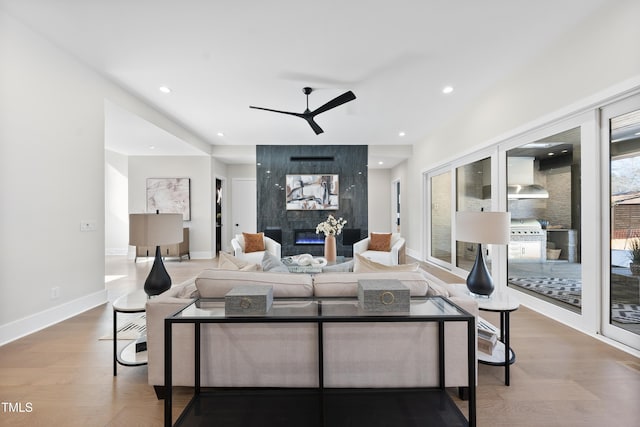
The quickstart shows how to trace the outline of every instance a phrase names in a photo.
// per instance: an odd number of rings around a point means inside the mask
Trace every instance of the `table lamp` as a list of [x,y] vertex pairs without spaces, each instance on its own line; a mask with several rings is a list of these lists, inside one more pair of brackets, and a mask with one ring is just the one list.
[[508,244],[510,239],[510,212],[472,212],[467,211],[456,213],[456,238],[458,241],[469,242],[478,244],[476,259],[466,281],[469,291],[473,294],[486,297],[490,296],[494,289],[493,281],[487,269],[482,249],[482,244]]
[[160,246],[165,245],[179,243],[183,241],[183,214],[176,214],[145,213],[143,214],[129,214],[129,244],[135,246],[156,246],[154,263],[144,285],[144,291],[150,296],[157,295],[167,290],[171,287],[171,279],[163,263],[161,253]]

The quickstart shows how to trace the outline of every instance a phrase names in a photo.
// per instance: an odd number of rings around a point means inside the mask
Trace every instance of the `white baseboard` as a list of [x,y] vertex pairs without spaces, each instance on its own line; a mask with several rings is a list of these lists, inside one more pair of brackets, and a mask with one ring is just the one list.
[[106,290],[102,290],[54,307],[27,317],[0,326],[0,346],[45,328],[107,302],[107,294]]
[[420,260],[421,260],[421,255],[420,251],[418,251],[408,248],[405,249],[407,255],[415,259]]
[[121,256],[128,255],[129,251],[128,248],[106,248],[105,251],[105,255],[110,256]]

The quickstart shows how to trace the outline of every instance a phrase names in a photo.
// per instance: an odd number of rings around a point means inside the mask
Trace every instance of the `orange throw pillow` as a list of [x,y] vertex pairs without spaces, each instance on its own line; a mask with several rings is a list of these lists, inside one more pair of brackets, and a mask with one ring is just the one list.
[[244,242],[245,246],[244,251],[246,253],[256,252],[265,250],[264,241],[264,234],[262,233],[252,234],[254,233],[243,233]]
[[370,233],[370,240],[368,250],[390,252],[391,248],[391,239],[392,233]]

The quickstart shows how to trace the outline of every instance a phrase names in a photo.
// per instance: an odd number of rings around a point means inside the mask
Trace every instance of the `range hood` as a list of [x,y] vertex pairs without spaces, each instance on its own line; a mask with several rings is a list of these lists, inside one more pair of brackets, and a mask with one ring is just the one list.
[[545,199],[550,197],[548,191],[539,185],[534,184],[524,185],[508,185],[507,190],[507,195],[509,200],[518,199]]
[[548,191],[541,186],[534,183],[534,177],[535,157],[508,157],[508,180],[507,195],[509,200],[524,199],[545,199],[549,197]]

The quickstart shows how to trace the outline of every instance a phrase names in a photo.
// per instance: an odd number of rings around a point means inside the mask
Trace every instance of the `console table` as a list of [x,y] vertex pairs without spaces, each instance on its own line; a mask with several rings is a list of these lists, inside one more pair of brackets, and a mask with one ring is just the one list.
[[[447,322],[466,322],[467,328],[469,402],[468,407],[468,426],[476,426],[476,368],[475,317],[443,297],[415,297],[411,299],[410,312],[405,314],[366,312],[358,308],[357,298],[283,298],[274,300],[270,311],[264,316],[225,316],[224,299],[198,299],[165,319],[165,343],[164,372],[166,393],[165,400],[165,426],[172,426],[172,336],[173,326],[179,324],[193,324],[195,345],[194,358],[194,395],[178,419],[175,425],[188,425],[206,421],[203,414],[215,399],[223,399],[219,392],[202,392],[200,384],[201,325],[211,323],[317,323],[318,357],[318,389],[279,389],[269,393],[290,394],[284,398],[294,399],[310,394],[311,403],[306,406],[312,410],[310,418],[317,414],[319,419],[301,421],[297,425],[325,426],[325,420],[342,418],[345,411],[354,410],[359,405],[342,405],[338,410],[330,403],[343,400],[344,393],[367,394],[367,402],[374,392],[370,389],[324,389],[323,325],[327,323],[412,322],[433,322],[438,324],[439,387],[434,389],[422,389],[435,393],[431,399],[437,409],[453,405],[454,411],[447,416],[459,416],[455,425],[466,424],[465,420],[444,389],[445,379],[444,345],[445,339],[444,329]],[[389,393],[407,393],[417,389],[392,389]],[[252,397],[257,392],[252,390]],[[343,398],[335,398],[340,394]],[[292,404],[294,408],[299,404]]]

